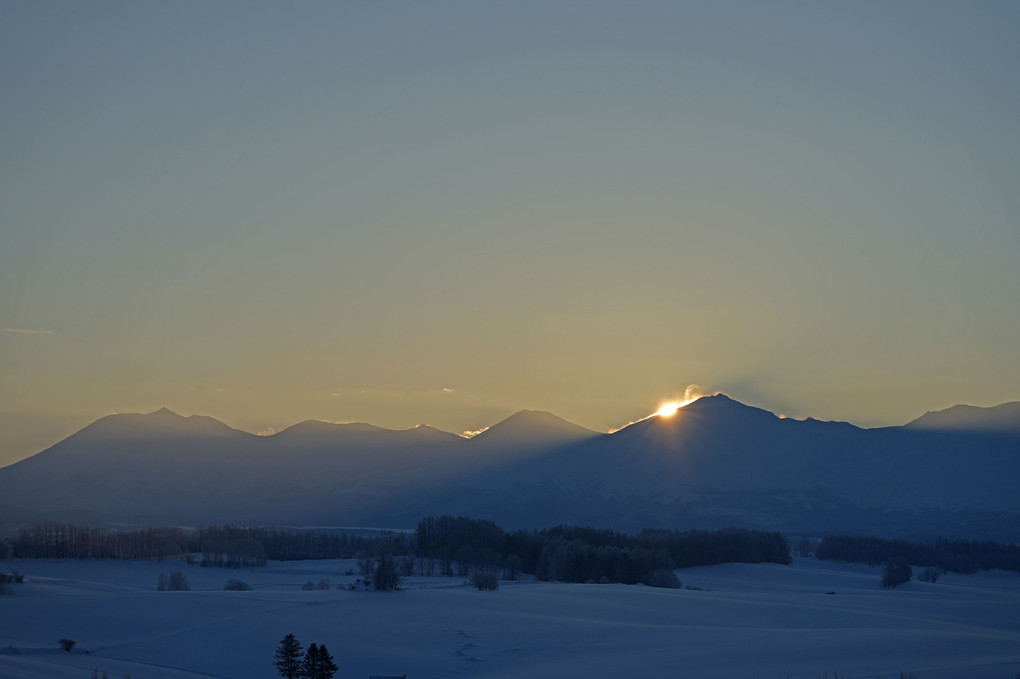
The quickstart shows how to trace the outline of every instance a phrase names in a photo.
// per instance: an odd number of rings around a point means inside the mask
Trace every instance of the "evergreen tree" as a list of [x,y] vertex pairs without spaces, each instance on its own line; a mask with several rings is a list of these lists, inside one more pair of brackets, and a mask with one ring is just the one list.
[[275,661],[275,666],[280,676],[286,679],[299,679],[302,675],[302,667],[301,658],[302,650],[300,642],[295,638],[293,634],[287,634],[280,643],[274,655]]
[[319,675],[319,679],[332,679],[338,670],[337,666],[334,662],[333,656],[328,651],[325,645],[321,645],[318,649]]
[[321,668],[319,647],[313,641],[308,648],[301,664],[301,676],[307,679],[320,679],[321,674],[319,669]]

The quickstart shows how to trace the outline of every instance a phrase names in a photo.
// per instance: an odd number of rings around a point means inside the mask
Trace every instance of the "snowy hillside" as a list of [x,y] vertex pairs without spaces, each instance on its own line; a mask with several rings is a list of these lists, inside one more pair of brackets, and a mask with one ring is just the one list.
[[[264,569],[234,571],[166,563],[6,561],[4,567],[28,574],[15,596],[0,598],[0,674],[7,679],[87,679],[93,669],[136,679],[273,678],[272,654],[281,637],[290,632],[305,644],[327,644],[340,668],[337,678],[363,679],[373,674],[407,675],[411,679],[524,679],[574,677],[605,679],[642,675],[712,679],[839,676],[848,679],[899,677],[900,671],[916,673],[918,679],[1012,679],[1020,669],[1020,575],[995,571],[968,576],[947,574],[934,585],[913,581],[892,591],[879,587],[879,569],[802,559],[790,566],[732,564],[676,571],[682,581],[701,590],[662,590],[641,586],[503,582],[498,592],[478,592],[452,577],[411,577],[402,591],[385,593],[336,589],[357,578],[342,574],[356,565],[339,561],[273,562]],[[183,567],[192,591],[155,592],[158,573]],[[241,578],[255,587],[253,591],[223,591],[227,578]],[[302,583],[330,578],[330,591],[301,591]],[[77,641],[72,654],[57,649],[61,637]]]

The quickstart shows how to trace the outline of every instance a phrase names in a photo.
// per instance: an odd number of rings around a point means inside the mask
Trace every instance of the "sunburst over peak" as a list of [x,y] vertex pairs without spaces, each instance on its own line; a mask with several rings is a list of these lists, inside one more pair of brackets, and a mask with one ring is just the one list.
[[650,416],[666,417],[666,418],[674,416],[678,410],[692,403],[702,397],[708,395],[698,384],[690,384],[685,389],[682,398],[673,398],[660,404],[658,410]]
[[661,405],[654,415],[667,418],[675,415],[679,409],[691,402],[692,401],[670,401]]

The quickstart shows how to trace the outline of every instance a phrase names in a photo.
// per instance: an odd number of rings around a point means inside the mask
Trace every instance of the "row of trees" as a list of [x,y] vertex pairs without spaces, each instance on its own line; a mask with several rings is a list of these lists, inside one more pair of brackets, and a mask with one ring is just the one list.
[[16,530],[10,542],[11,555],[17,558],[84,559],[88,558],[115,559],[129,558],[161,561],[179,557],[186,552],[187,538],[184,530],[178,527],[158,526],[119,531],[112,531],[73,524],[56,522],[41,522],[28,527],[22,527]]
[[401,533],[383,533],[378,536],[365,536],[346,533],[332,533],[323,531],[284,530],[273,528],[246,528],[250,536],[260,541],[263,545],[269,559],[282,561],[295,560],[338,559],[353,558],[362,553],[370,553],[376,551],[378,542],[382,540],[401,553],[410,553],[411,549],[408,535]]
[[127,530],[110,530],[57,522],[41,522],[29,527],[18,528],[10,542],[11,555],[20,558],[93,559],[133,559],[154,560],[183,559],[206,566],[237,568],[264,566],[267,559],[280,560],[338,559],[375,551],[377,541],[385,539],[403,554],[411,551],[408,535],[387,533],[384,538],[331,533],[323,531],[290,531],[273,528],[247,527],[228,525],[204,525],[192,530],[169,526],[145,527]]
[[325,645],[310,644],[307,650],[303,651],[301,644],[293,634],[287,634],[280,642],[274,655],[274,665],[279,675],[285,679],[332,679],[338,670],[333,657],[328,651]]
[[439,560],[444,573],[451,576],[454,562],[462,576],[478,571],[495,573],[502,568],[505,577],[514,577],[517,572],[534,573],[539,579],[579,582],[663,583],[662,572],[677,568],[728,562],[764,562],[787,563],[791,561],[788,545],[781,534],[732,528],[715,531],[646,530],[634,535],[603,529],[563,526],[537,531],[522,530],[507,532],[491,521],[445,515],[421,519],[416,531],[418,557]]
[[933,541],[917,542],[856,536],[825,536],[816,548],[815,554],[818,559],[843,561],[877,566],[901,559],[912,565],[965,574],[973,573],[981,570],[998,569],[1020,571],[1020,546],[997,543],[993,541],[949,540],[941,538]]

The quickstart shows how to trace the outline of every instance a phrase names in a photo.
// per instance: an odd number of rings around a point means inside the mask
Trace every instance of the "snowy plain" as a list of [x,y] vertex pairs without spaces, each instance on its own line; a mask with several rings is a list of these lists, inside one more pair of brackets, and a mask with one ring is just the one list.
[[[27,575],[14,596],[0,598],[0,677],[7,679],[88,679],[94,670],[132,679],[273,678],[272,653],[285,633],[327,646],[339,665],[338,679],[407,674],[408,679],[517,679],[551,677],[617,678],[642,675],[699,679],[799,677],[896,678],[904,671],[923,679],[1015,679],[1020,671],[1020,574],[995,571],[966,576],[947,574],[934,585],[913,581],[891,591],[880,588],[880,571],[866,566],[798,559],[790,566],[735,564],[677,570],[682,583],[703,589],[668,590],[634,586],[503,581],[499,592],[477,592],[458,578],[411,576],[399,592],[349,591],[336,588],[358,578],[343,574],[357,565],[352,561],[271,562],[266,568],[227,570],[170,562],[0,560],[0,571],[18,570]],[[182,568],[192,587],[188,592],[155,592],[158,573]],[[331,590],[301,591],[302,583],[330,578]],[[223,591],[227,579],[242,578],[254,591]],[[70,654],[57,649],[61,637],[78,642]]]

